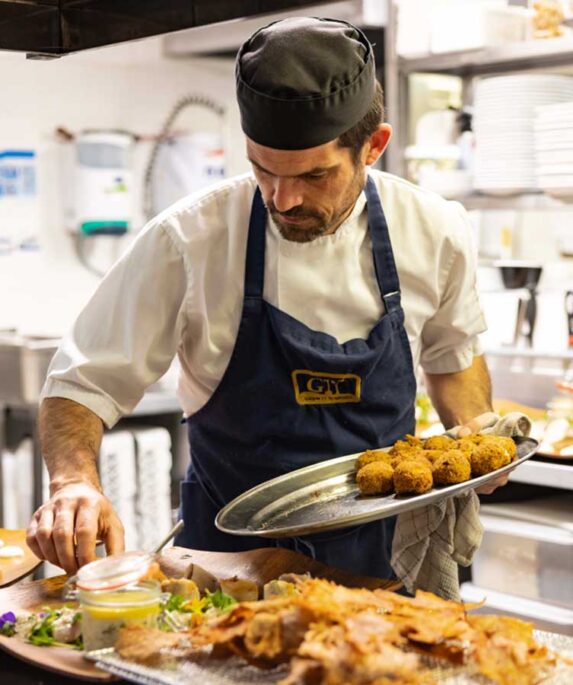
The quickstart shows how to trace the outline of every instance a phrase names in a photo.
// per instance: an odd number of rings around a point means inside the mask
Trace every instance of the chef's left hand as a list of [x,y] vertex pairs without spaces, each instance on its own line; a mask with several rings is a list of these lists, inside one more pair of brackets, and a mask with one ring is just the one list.
[[465,424],[458,427],[456,433],[456,437],[459,438],[465,437],[471,434],[478,433],[486,427],[491,426],[499,417],[493,412],[487,412],[475,417]]
[[[464,437],[474,433],[479,433],[485,427],[491,425],[496,416],[493,412],[487,412],[474,418],[458,428],[457,433],[458,438]],[[508,483],[510,472],[507,472],[475,490],[476,494],[483,494],[487,495],[492,493],[498,488],[504,486]]]

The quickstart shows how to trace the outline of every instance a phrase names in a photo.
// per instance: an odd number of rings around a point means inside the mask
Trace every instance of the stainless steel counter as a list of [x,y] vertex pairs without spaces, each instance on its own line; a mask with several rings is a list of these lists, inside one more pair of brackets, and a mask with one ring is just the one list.
[[547,463],[535,460],[530,460],[520,465],[510,476],[510,481],[527,484],[570,490],[573,490],[573,462],[565,462],[562,464]]

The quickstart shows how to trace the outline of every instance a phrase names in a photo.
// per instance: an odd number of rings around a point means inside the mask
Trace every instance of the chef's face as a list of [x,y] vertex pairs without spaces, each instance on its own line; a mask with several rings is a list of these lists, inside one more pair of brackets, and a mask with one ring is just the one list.
[[372,164],[384,150],[391,133],[391,128],[386,124],[382,124],[379,131],[365,143],[357,160],[353,159],[350,148],[341,147],[334,141],[312,148],[301,150],[279,150],[263,146],[247,138],[247,154],[267,208],[284,238],[295,242],[308,242],[320,236],[333,233],[350,213],[365,183],[366,165]]

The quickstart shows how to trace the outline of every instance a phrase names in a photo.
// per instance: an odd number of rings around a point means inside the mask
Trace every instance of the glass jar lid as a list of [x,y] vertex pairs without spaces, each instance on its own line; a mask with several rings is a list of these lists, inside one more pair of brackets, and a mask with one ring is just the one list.
[[93,561],[79,569],[76,579],[76,585],[79,589],[88,591],[109,590],[123,587],[142,580],[149,571],[155,559],[155,554],[137,551],[113,555]]

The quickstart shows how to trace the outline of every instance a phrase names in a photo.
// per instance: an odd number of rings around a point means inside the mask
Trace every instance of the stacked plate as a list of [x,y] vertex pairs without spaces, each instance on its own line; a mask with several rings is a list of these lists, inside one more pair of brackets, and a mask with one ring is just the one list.
[[486,78],[477,82],[475,95],[474,128],[476,139],[476,151],[474,189],[493,194],[507,195],[537,189],[536,159],[533,142],[534,138],[536,108],[543,105],[563,103],[573,101],[573,77],[562,75],[517,74]]
[[548,194],[567,199],[573,199],[573,97],[568,103],[545,105],[536,108],[535,129],[535,150],[537,179],[538,187]]

